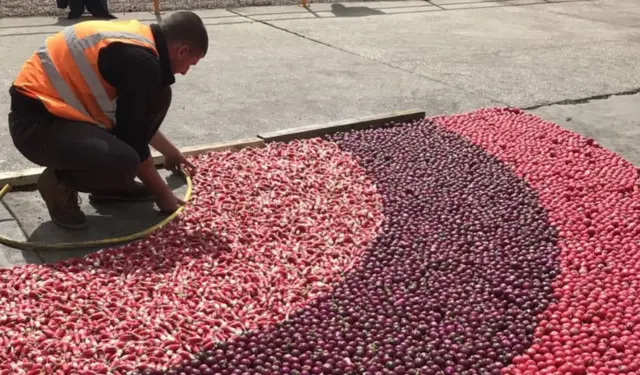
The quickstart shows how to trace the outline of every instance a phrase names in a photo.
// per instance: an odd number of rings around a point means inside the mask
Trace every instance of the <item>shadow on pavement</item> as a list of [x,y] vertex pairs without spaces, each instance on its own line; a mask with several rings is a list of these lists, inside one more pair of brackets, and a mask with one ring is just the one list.
[[[276,16],[288,14],[292,14],[292,17],[278,17],[277,21],[308,20],[311,18],[303,15],[310,13],[314,16],[313,21],[330,18],[321,16],[331,12],[335,17],[360,17],[374,15],[396,16],[400,15],[439,12],[452,12],[468,10],[475,10],[510,7],[524,7],[536,5],[567,3],[584,3],[591,2],[595,0],[557,0],[553,1],[545,0],[534,0],[530,3],[504,3],[494,0],[473,2],[450,3],[446,6],[456,5],[456,8],[448,8],[427,2],[423,5],[413,5],[387,6],[380,9],[393,10],[389,12],[385,12],[373,8],[361,7],[345,7],[339,4],[344,9],[339,9],[335,12],[326,10],[316,11],[307,8],[299,12],[271,12],[259,14],[261,17]],[[202,17],[207,27],[216,27],[228,25],[251,23],[252,21],[239,15],[230,13],[229,15],[206,16]],[[28,28],[32,30],[43,27],[60,26],[67,26],[81,21],[97,19],[91,16],[85,16],[75,20],[69,20],[65,17],[59,17],[57,22],[53,24],[27,24],[0,26],[0,30],[5,29],[21,29]],[[49,35],[54,31],[33,31],[21,32],[0,34],[0,38],[39,35]],[[158,16],[138,18],[141,22],[158,21]],[[209,20],[217,20],[226,18],[231,19],[227,22],[205,22]],[[493,5],[483,6],[477,5],[490,3]],[[133,13],[133,11],[125,11],[117,13]],[[233,19],[241,19],[240,22]]]
[[331,5],[331,12],[337,17],[362,17],[374,15],[381,15],[386,14],[379,10],[367,7],[361,6],[347,7],[344,5],[339,3],[335,3]]
[[[14,265],[31,264],[40,264],[42,262],[37,253],[31,250],[25,250],[13,248],[0,244],[0,268],[6,268]],[[18,223],[11,218],[0,220],[0,235],[8,239],[18,241],[24,240],[24,235]],[[1,202],[0,204],[0,209],[2,209]]]
[[[81,208],[85,213],[89,222],[89,228],[77,231],[62,229],[52,222],[43,203],[36,192],[29,192],[27,197],[14,196],[10,202],[19,209],[37,211],[37,215],[21,215],[21,222],[31,242],[58,243],[63,243],[93,241],[126,236],[145,230],[157,224],[167,217],[167,214],[161,213],[157,208],[154,201],[142,202],[113,202],[105,204],[91,203],[86,195],[82,195],[82,201]],[[99,250],[103,246],[97,246],[92,248],[72,249],[42,249],[38,251],[43,261],[49,263],[85,255]],[[178,175],[171,174],[165,177],[167,183],[178,197],[183,197],[186,190],[186,182]],[[104,247],[114,247],[120,245],[108,245]]]

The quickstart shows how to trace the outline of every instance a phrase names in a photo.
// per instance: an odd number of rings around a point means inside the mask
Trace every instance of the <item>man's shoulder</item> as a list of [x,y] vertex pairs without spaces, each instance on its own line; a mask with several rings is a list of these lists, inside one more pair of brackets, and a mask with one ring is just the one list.
[[111,62],[118,64],[122,64],[124,62],[136,64],[145,64],[157,65],[159,68],[160,62],[159,57],[151,48],[134,44],[121,42],[113,42],[101,50],[99,58]]
[[98,59],[98,66],[101,73],[106,80],[111,84],[117,87],[125,85],[130,86],[132,81],[154,84],[160,79],[162,72],[160,61],[154,51],[146,47],[126,43],[114,42],[101,50]]

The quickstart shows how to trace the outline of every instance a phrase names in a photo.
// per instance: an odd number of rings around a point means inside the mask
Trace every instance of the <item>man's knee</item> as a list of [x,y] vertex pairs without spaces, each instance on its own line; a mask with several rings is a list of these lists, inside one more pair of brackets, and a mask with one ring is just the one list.
[[135,178],[138,169],[141,162],[140,158],[133,148],[130,148],[124,152],[120,152],[114,155],[107,168],[110,173],[117,175],[119,180],[122,179],[131,179]]

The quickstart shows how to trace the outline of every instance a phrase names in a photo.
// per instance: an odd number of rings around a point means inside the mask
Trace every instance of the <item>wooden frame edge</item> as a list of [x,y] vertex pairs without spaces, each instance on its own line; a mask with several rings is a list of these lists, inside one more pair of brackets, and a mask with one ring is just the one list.
[[[286,142],[291,140],[317,137],[340,131],[356,130],[381,127],[389,124],[416,121],[426,118],[426,112],[418,109],[405,110],[335,121],[326,123],[285,129],[272,132],[261,133],[254,137],[203,145],[183,147],[179,149],[187,156],[192,156],[213,151],[236,150],[251,147],[264,147],[265,143],[276,142]],[[0,172],[0,187],[8,184],[14,187],[27,187],[35,184],[44,167],[38,167],[12,172]],[[152,155],[155,166],[162,166],[165,158],[157,152],[153,150]]]
[[341,131],[356,130],[381,127],[391,123],[398,123],[415,121],[424,119],[426,116],[426,111],[415,109],[359,117],[345,120],[334,121],[327,123],[285,129],[272,132],[259,133],[257,137],[263,139],[266,143],[275,142],[285,142],[297,139],[301,139],[317,137]]
[[[237,150],[252,147],[264,147],[265,142],[261,139],[256,137],[254,138],[247,138],[226,142],[219,142],[217,143],[183,147],[179,150],[186,156],[192,156],[209,152],[231,150]],[[27,187],[35,184],[38,178],[44,169],[41,167],[36,167],[13,172],[6,172],[0,173],[0,187],[8,184],[14,187]],[[164,165],[164,157],[155,150],[151,153],[156,167]]]

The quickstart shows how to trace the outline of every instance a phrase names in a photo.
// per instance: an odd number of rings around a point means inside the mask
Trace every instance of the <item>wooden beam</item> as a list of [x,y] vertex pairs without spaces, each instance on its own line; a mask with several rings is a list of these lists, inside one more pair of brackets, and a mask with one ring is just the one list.
[[284,142],[296,139],[300,139],[318,137],[332,133],[343,131],[364,129],[380,127],[389,124],[410,122],[424,119],[426,115],[425,111],[417,110],[408,110],[376,115],[360,117],[346,120],[335,121],[323,124],[305,126],[258,134],[258,137],[262,139],[266,142]]

